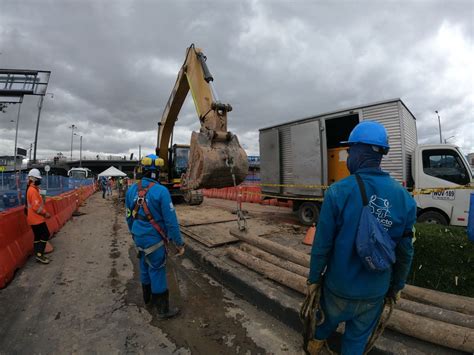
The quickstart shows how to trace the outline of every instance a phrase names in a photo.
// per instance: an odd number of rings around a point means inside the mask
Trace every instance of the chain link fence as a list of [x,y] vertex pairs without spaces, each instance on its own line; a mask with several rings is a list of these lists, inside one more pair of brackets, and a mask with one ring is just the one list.
[[[25,204],[25,193],[28,179],[26,173],[24,173],[17,175],[13,173],[0,173],[1,184],[0,187],[0,211]],[[46,196],[55,196],[67,191],[73,190],[82,186],[90,185],[94,183],[94,179],[77,179],[61,176],[52,175],[48,176],[43,176],[42,182],[40,186],[40,190],[46,190]],[[18,193],[16,179],[18,175],[19,179],[19,184],[20,194]],[[21,198],[18,197],[21,193]]]

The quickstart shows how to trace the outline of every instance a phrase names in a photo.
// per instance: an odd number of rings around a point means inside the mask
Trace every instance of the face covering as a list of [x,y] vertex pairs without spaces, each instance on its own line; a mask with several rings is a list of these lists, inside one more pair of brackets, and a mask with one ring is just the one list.
[[364,168],[380,168],[380,164],[382,159],[382,154],[378,152],[374,151],[371,145],[363,144],[355,144],[349,147],[349,155],[346,163],[348,169],[352,175],[358,170]]
[[35,186],[39,186],[41,184],[41,180],[35,180],[34,182]]

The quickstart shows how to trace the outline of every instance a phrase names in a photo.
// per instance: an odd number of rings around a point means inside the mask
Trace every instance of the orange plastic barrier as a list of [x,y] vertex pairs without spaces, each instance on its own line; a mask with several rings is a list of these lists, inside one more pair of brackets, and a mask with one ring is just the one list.
[[204,189],[202,194],[206,197],[224,199],[232,200],[236,201],[239,197],[239,192],[241,195],[241,202],[259,203],[264,205],[268,205],[284,207],[292,208],[293,204],[293,201],[282,202],[275,199],[262,199],[261,190],[260,186],[245,185],[241,185],[237,187],[232,187],[217,189]]
[[[0,289],[5,287],[12,279],[16,270],[22,267],[33,250],[33,233],[26,221],[26,216],[24,213],[24,207],[20,206],[0,213]],[[95,186],[93,185],[79,188],[75,190],[47,199],[45,204],[47,211],[51,214],[51,218],[47,219],[47,224],[51,235],[57,232],[71,217],[74,211],[89,197],[96,191]]]

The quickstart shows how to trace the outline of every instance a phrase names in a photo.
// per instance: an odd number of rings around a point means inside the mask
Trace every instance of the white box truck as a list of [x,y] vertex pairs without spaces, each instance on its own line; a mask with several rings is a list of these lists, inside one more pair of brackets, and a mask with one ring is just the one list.
[[[448,144],[418,145],[417,140],[416,119],[400,98],[381,102],[331,112],[261,129],[259,135],[262,194],[267,197],[273,197],[283,201],[293,200],[293,211],[298,212],[299,220],[306,225],[317,223],[321,203],[324,197],[324,187],[348,175],[345,165],[347,152],[340,142],[347,140],[352,129],[360,122],[366,120],[376,121],[384,125],[389,135],[390,152],[382,161],[382,168],[413,193],[418,207],[418,221],[423,222],[467,226],[470,193],[474,185],[472,172],[466,159],[458,147]],[[423,189],[449,188],[428,193],[418,193]]]

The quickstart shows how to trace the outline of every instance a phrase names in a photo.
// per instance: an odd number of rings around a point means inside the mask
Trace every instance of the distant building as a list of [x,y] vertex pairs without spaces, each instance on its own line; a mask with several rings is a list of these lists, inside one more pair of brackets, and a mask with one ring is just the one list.
[[[14,156],[10,156],[4,155],[6,156],[0,156],[0,166],[4,166],[5,167],[5,171],[13,171],[14,167],[15,163],[14,165],[15,158]],[[22,156],[17,156],[17,167],[21,167],[22,166],[23,158]]]

